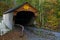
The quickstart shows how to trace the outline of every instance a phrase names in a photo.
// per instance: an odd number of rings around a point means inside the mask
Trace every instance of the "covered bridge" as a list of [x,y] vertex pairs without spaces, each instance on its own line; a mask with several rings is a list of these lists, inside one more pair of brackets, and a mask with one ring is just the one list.
[[7,10],[9,11],[4,12],[3,16],[3,20],[5,24],[6,24],[9,29],[12,29],[13,25],[15,24],[28,25],[29,25],[33,22],[35,21],[31,21],[35,19],[38,13],[37,9],[32,6],[27,2],[23,4],[15,8],[11,9]]

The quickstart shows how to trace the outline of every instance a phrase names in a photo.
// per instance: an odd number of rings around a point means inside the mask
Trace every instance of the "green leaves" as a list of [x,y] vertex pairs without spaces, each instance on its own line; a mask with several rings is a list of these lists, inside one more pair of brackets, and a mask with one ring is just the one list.
[[55,30],[58,26],[59,22],[58,21],[60,17],[60,2],[57,1],[59,0],[55,1],[57,0],[53,1],[48,1],[50,2],[46,1],[48,2],[45,1],[45,2],[41,4],[41,8],[43,9],[41,9],[43,13],[41,13],[45,16],[42,17],[44,17],[44,21],[45,25],[44,28],[46,26],[47,29]]

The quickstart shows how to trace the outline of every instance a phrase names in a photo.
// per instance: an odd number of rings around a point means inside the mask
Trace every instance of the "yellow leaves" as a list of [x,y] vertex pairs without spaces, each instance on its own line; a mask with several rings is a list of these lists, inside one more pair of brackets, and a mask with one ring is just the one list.
[[[57,27],[58,26],[58,22],[56,21],[57,22],[53,21],[50,21],[50,24],[48,24],[48,28],[49,27],[53,28],[52,29]],[[49,25],[50,25],[51,26],[49,26]]]
[[50,25],[55,26],[59,25],[58,24],[58,20],[56,18],[56,20],[52,18],[53,19],[46,21],[50,23]]
[[57,17],[53,14],[49,14],[48,16],[47,14],[47,24],[45,24],[46,28],[51,30],[55,30],[58,25],[58,21]]
[[57,17],[55,15],[51,14],[52,15],[47,15],[48,22],[49,20],[52,21],[57,21]]
[[54,26],[54,23],[50,23],[48,21],[45,25],[45,27],[46,29],[55,30],[57,29],[57,25],[55,24]]
[[58,24],[58,22],[55,22],[50,25],[54,26],[57,26]]

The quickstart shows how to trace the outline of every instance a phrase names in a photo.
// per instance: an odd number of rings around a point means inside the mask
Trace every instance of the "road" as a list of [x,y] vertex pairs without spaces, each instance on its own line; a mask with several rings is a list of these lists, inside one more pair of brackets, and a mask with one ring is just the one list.
[[[0,40],[60,40],[60,33],[57,33],[57,32],[51,32],[52,31],[44,30],[44,29],[40,29],[39,33],[40,32],[39,35],[34,34],[33,32],[31,32],[31,30],[28,30],[25,28],[24,33],[22,34],[22,33],[19,27],[14,28],[14,29],[7,33],[8,33],[2,36],[0,36]],[[35,30],[35,29],[32,29]],[[29,29],[29,28],[28,29]],[[24,35],[23,35],[24,34]]]

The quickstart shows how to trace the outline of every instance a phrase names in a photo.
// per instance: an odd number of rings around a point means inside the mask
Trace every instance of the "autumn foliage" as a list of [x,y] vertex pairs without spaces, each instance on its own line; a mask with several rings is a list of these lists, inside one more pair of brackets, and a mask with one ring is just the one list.
[[60,18],[60,2],[57,0],[53,1],[55,0],[51,1],[45,1],[45,2],[41,4],[42,12],[44,15],[44,19],[45,23],[44,24],[44,28],[52,30],[59,30],[57,28],[59,27],[58,24],[60,25],[60,21],[58,21]]
[[0,16],[2,16],[3,12],[7,11],[9,8],[9,7],[6,3],[2,2],[0,2]]

